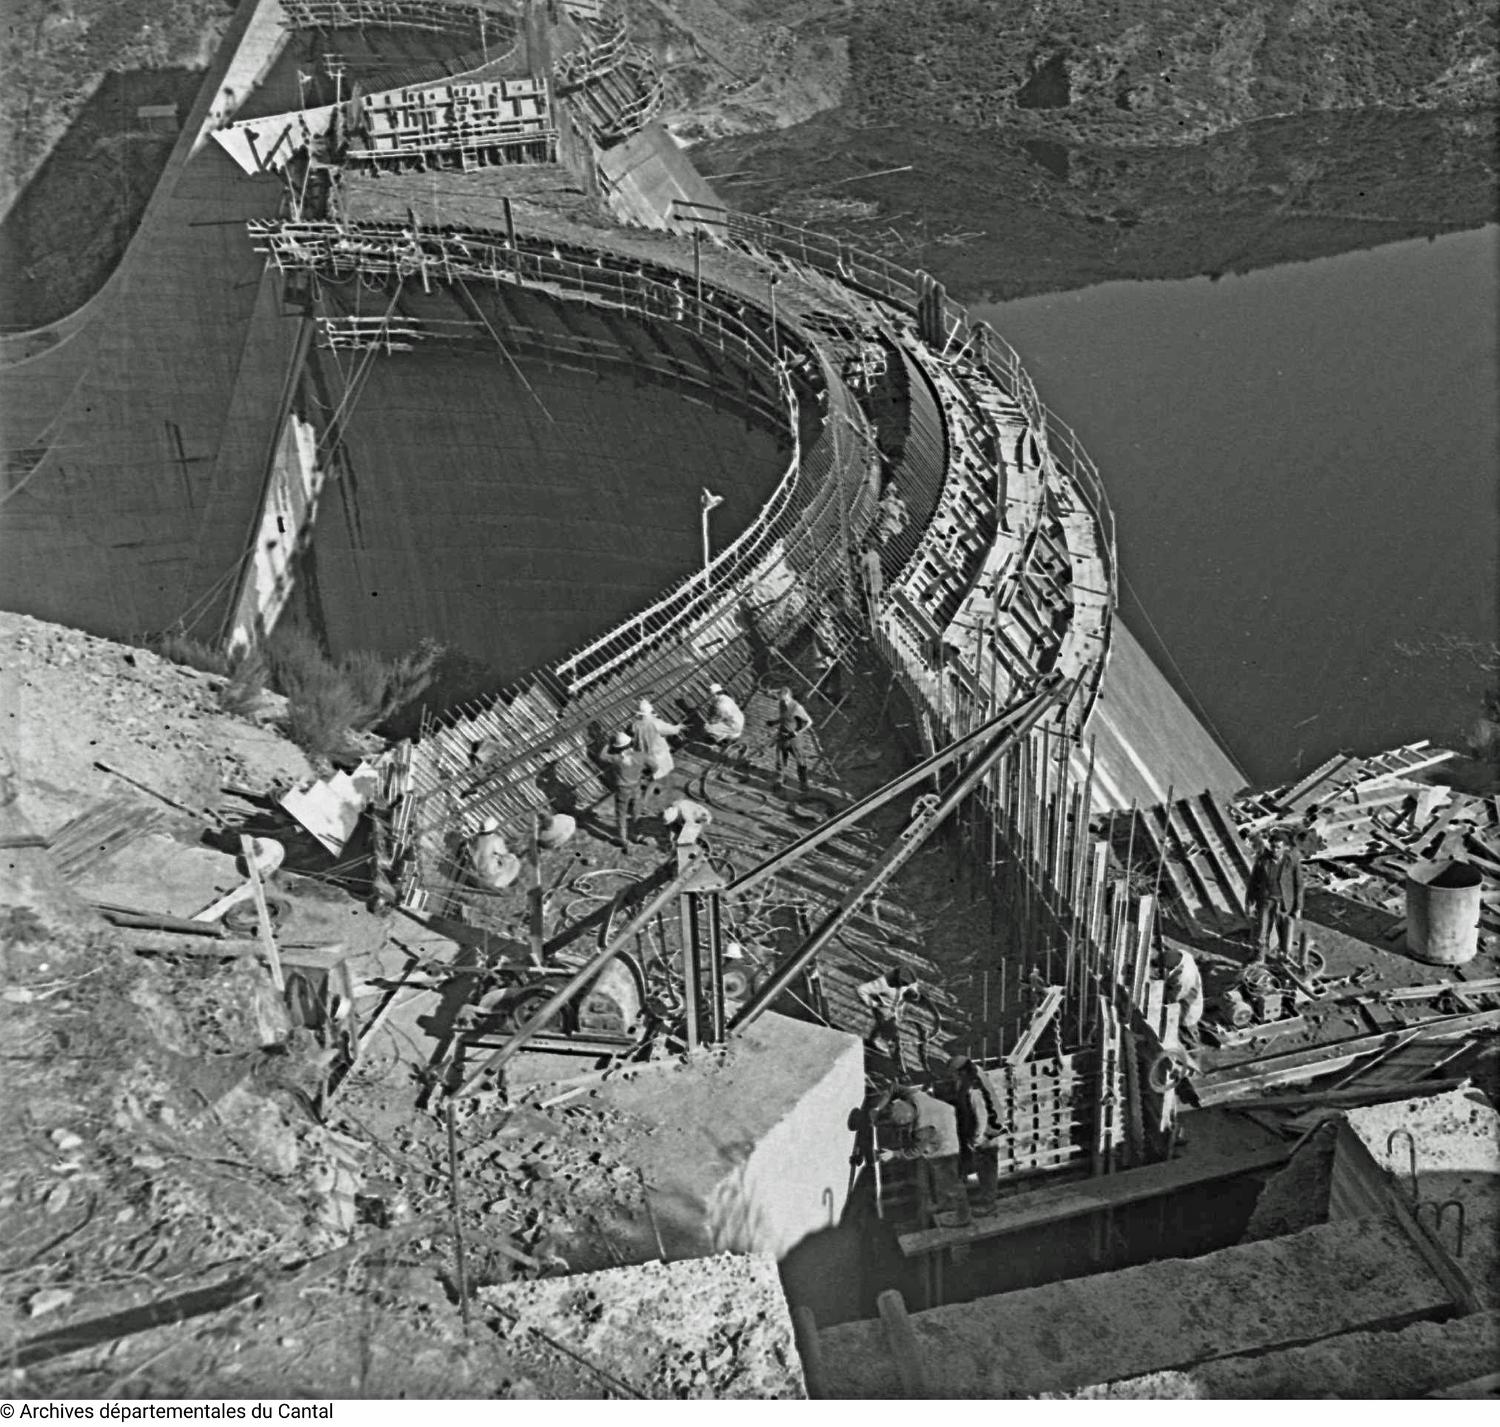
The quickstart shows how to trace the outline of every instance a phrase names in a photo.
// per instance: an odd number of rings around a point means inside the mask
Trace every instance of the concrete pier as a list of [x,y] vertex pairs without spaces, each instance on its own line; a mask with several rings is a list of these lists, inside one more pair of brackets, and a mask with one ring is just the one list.
[[[935,1392],[950,1398],[1016,1397],[1067,1391],[1233,1354],[1265,1351],[1378,1325],[1396,1327],[1447,1311],[1451,1298],[1397,1226],[1381,1217],[1313,1227],[1288,1237],[1232,1247],[1191,1260],[1169,1260],[912,1314],[910,1320]],[[866,1321],[829,1327],[819,1335],[831,1397],[899,1397],[901,1386],[879,1323]]]

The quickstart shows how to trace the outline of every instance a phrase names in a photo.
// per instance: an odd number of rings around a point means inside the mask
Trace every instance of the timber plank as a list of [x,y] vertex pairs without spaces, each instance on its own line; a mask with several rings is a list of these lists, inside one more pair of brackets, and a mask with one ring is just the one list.
[[1191,1186],[1279,1165],[1291,1155],[1291,1145],[1277,1142],[1243,1154],[1184,1158],[1093,1178],[1079,1183],[1046,1187],[1003,1201],[996,1213],[956,1229],[927,1229],[898,1237],[902,1253],[909,1257],[939,1249],[1025,1231],[1160,1196]]

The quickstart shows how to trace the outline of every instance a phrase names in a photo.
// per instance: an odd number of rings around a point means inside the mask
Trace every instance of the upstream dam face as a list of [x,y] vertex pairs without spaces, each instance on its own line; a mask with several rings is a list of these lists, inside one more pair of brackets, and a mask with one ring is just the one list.
[[[760,509],[786,468],[792,445],[781,412],[743,402],[743,383],[716,383],[702,346],[680,331],[522,293],[472,287],[463,307],[441,292],[401,294],[398,306],[430,335],[405,351],[320,349],[311,354],[322,402],[346,400],[339,458],[324,489],[298,579],[300,606],[336,654],[360,649],[396,656],[430,636],[487,665],[504,684],[562,655],[643,608],[701,566],[701,489],[723,497],[710,516],[713,549],[721,549]],[[360,290],[360,306],[379,315],[389,306],[385,293]]]

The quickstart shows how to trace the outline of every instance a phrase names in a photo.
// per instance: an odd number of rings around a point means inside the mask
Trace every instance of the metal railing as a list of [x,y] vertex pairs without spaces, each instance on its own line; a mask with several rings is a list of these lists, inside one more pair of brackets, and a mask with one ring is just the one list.
[[[848,581],[846,523],[869,513],[837,508],[869,445],[842,428],[858,429],[862,416],[836,376],[786,315],[775,327],[774,347],[765,334],[772,330],[770,315],[740,292],[721,291],[713,284],[688,284],[679,270],[552,241],[523,240],[514,248],[491,234],[450,229],[426,231],[406,224],[252,223],[256,245],[281,268],[310,269],[336,279],[354,273],[455,283],[468,279],[529,288],[588,301],[635,316],[671,322],[742,369],[748,382],[757,374],[778,395],[793,454],[774,491],[753,520],[714,560],[647,608],[520,684],[475,706],[452,710],[432,736],[441,744],[464,740],[466,724],[504,706],[535,702],[531,692],[557,686],[571,696],[605,692],[623,680],[655,650],[688,639],[758,583],[786,584],[809,578],[822,585]],[[803,445],[799,405],[786,359],[811,360],[830,410],[816,441]],[[530,741],[548,738],[539,727]]]
[[[1117,603],[1116,525],[1098,470],[1071,428],[1042,402],[1016,350],[986,323],[971,323],[965,308],[943,296],[941,354],[962,354],[987,370],[1018,405],[1041,445],[1044,463],[1078,490],[1099,530],[1111,611]],[[773,219],[679,200],[675,212],[682,222],[718,229],[733,243],[779,252],[915,315],[928,285],[924,276],[830,236]],[[1104,646],[1092,677],[1080,692],[1079,712],[1084,722],[1096,701],[1112,644],[1110,620],[1105,625]]]

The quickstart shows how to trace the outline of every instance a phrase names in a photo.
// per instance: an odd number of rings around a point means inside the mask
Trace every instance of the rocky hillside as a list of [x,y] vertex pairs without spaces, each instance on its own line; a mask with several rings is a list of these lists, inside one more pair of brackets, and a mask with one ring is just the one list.
[[1494,7],[1471,0],[1228,0],[1206,6],[1199,0],[1045,0],[1025,6],[994,0],[883,0],[858,12],[851,35],[851,105],[866,123],[887,123],[892,111],[979,128],[1033,116],[1047,129],[1074,137],[1147,144],[1196,140],[1257,119],[1333,109],[1467,107],[1494,102],[1500,65]]
[[[9,1397],[481,1397],[801,1395],[801,1380],[773,1265],[736,1258],[552,1281],[656,1257],[657,1242],[640,1172],[624,1156],[652,1130],[592,1100],[590,1085],[478,1093],[457,1103],[450,1142],[443,1098],[422,1096],[439,993],[459,1006],[473,985],[459,946],[411,919],[368,911],[322,863],[299,860],[295,828],[283,818],[287,863],[274,875],[277,935],[290,991],[341,961],[350,968],[360,1059],[339,1079],[348,1016],[309,1019],[306,999],[275,990],[251,921],[176,924],[243,880],[232,851],[241,829],[276,815],[269,795],[312,770],[269,719],[252,723],[219,708],[217,677],[177,667],[150,653],[21,616],[0,613],[0,1035],[7,1049],[0,1122],[0,1340]],[[450,1167],[457,1164],[469,1315],[459,1309]],[[145,926],[108,926],[100,907],[148,912]],[[622,1345],[610,1325],[645,1323],[653,1324]]]
[[948,123],[975,130],[1019,123],[1053,137],[1134,144],[1186,143],[1264,118],[1345,109],[1472,108],[1496,103],[1500,66],[1495,9],[1481,0],[1223,0],[1208,7],[1197,0],[866,0],[856,6],[822,0],[631,0],[636,37],[654,48],[671,74],[674,129],[689,141],[794,125],[825,109],[840,108],[856,127]]
[[814,0],[631,0],[639,36],[650,41],[669,71],[669,124],[730,205],[837,232],[851,242],[937,274],[962,298],[1002,298],[1132,277],[1168,278],[1235,271],[1478,226],[1496,217],[1495,119],[1500,55],[1493,7],[1470,0],[1230,0],[1209,7],[1189,0],[1003,0],[865,0],[855,7]]
[[5,23],[0,29],[0,128],[8,140],[0,149],[0,213],[4,210],[98,88],[106,75],[178,67],[201,70],[208,62],[235,6],[228,0],[64,0],[17,0],[6,7]]

